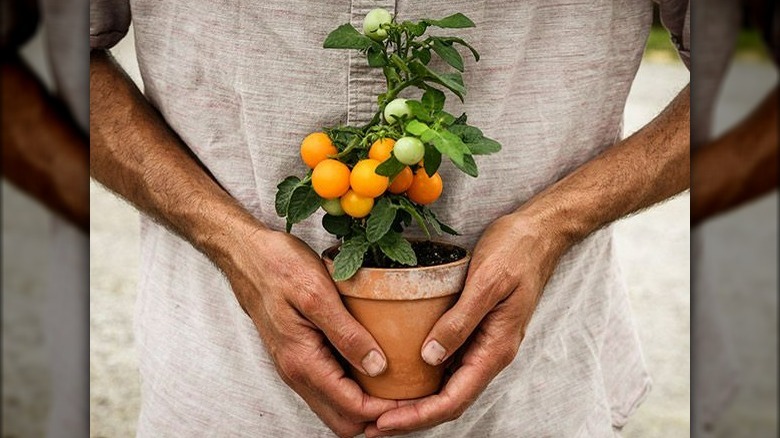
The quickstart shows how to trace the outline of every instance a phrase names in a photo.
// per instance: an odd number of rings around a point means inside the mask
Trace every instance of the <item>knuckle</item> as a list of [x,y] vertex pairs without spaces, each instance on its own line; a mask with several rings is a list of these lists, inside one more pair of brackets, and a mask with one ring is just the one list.
[[509,343],[501,348],[500,348],[497,356],[499,368],[503,369],[510,365],[514,360],[520,347],[513,343]]
[[302,380],[305,375],[304,368],[298,359],[288,354],[282,354],[276,361],[277,369],[283,381],[290,386]]
[[448,320],[446,324],[445,328],[449,333],[453,340],[461,341],[465,339],[469,334],[469,326],[465,315],[459,314],[453,314]]
[[350,438],[354,437],[362,432],[362,429],[358,425],[352,424],[346,425],[340,425],[333,428],[333,432],[340,438]]
[[342,327],[335,335],[335,339],[330,340],[335,344],[346,354],[347,354],[358,345],[361,338],[361,333],[353,327],[348,326],[346,327]]
[[312,287],[304,287],[299,290],[296,302],[300,311],[305,315],[310,316],[318,312],[321,307],[322,302],[317,293],[315,293]]

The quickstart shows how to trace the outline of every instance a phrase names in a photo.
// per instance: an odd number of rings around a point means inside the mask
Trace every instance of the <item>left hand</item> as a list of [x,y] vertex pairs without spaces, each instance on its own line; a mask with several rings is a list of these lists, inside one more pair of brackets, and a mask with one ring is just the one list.
[[497,374],[514,360],[528,324],[545,285],[566,248],[554,232],[519,212],[498,219],[488,227],[475,247],[464,289],[457,303],[436,322],[423,345],[421,353],[425,361],[435,366],[446,361],[472,336],[464,352],[459,366],[439,393],[412,402],[402,402],[399,407],[386,412],[364,430],[367,438],[396,435],[429,428],[459,418],[478,397]]

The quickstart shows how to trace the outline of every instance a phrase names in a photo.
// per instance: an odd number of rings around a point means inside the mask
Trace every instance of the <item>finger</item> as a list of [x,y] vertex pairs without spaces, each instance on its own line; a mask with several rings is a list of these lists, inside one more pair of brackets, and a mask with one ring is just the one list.
[[511,313],[515,310],[503,302],[495,311],[490,313],[463,355],[462,364],[449,379],[440,393],[424,398],[413,404],[400,407],[382,414],[376,421],[377,431],[399,433],[429,428],[447,421],[451,421],[459,417],[479,396],[496,375],[512,361],[516,354],[520,339],[519,330],[512,323]]
[[431,365],[436,366],[447,360],[467,339],[484,318],[507,293],[510,287],[501,283],[501,279],[494,278],[489,279],[477,269],[469,272],[463,292],[454,306],[438,319],[423,343],[421,354],[424,361]]
[[328,280],[323,282],[326,289],[309,292],[300,292],[297,303],[293,303],[303,316],[314,324],[320,329],[339,352],[351,365],[364,374],[373,377],[383,373],[387,367],[386,358],[381,348],[376,341],[364,327],[347,312],[334,286]]
[[329,428],[339,437],[353,437],[360,434],[365,428],[366,424],[361,422],[355,422],[349,420],[331,408],[331,407],[315,398],[310,399],[303,397],[312,410],[325,424]]
[[[399,406],[396,401],[377,398],[365,394],[355,381],[349,378],[327,345],[321,338],[319,347],[304,354],[294,352],[297,357],[305,357],[306,359],[297,361],[297,366],[287,367],[288,373],[291,368],[294,374],[287,379],[293,388],[301,395],[306,394],[321,402],[350,421],[357,422],[375,421],[382,413]],[[322,338],[322,334],[316,334]]]

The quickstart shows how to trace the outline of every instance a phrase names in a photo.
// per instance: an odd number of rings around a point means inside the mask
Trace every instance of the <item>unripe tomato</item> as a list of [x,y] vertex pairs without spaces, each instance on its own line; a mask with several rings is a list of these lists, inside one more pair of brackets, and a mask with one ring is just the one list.
[[395,176],[387,190],[394,194],[400,194],[404,192],[411,186],[413,179],[413,173],[410,167],[406,166],[399,174]]
[[389,184],[388,177],[380,175],[375,172],[377,167],[381,164],[378,160],[370,159],[365,159],[358,162],[353,168],[350,177],[350,186],[356,193],[362,196],[374,198],[385,192]]
[[396,143],[393,150],[396,158],[402,163],[408,165],[413,165],[418,163],[423,159],[425,151],[423,143],[418,139],[414,137],[401,137]]
[[350,186],[350,170],[345,164],[333,159],[327,159],[320,162],[313,170],[311,180],[314,191],[321,197],[325,199],[332,199],[337,198],[346,193]]
[[395,142],[395,140],[390,138],[381,138],[373,143],[369,150],[368,156],[372,159],[382,162],[390,158]]
[[338,153],[337,149],[327,134],[323,132],[317,132],[309,134],[302,142],[300,150],[301,158],[308,167],[313,169],[322,161],[328,158],[329,155],[334,155]]
[[370,197],[364,197],[356,193],[352,190],[350,190],[340,198],[340,203],[342,208],[348,215],[354,218],[362,218],[368,215],[372,210],[374,203],[374,199]]
[[377,41],[383,41],[387,36],[387,31],[381,28],[381,25],[390,24],[392,20],[391,14],[386,9],[378,8],[370,11],[365,17],[363,23],[363,30],[365,35]]
[[437,200],[441,195],[443,188],[443,183],[441,177],[437,171],[433,176],[429,177],[424,169],[418,169],[415,174],[411,185],[406,192],[409,199],[418,204],[423,205],[429,204]]
[[339,198],[335,198],[333,199],[326,199],[321,202],[321,206],[325,212],[333,216],[341,216],[345,214],[345,212],[341,206]]
[[406,116],[407,118],[411,116],[411,112],[406,103],[406,99],[400,98],[396,98],[390,102],[385,106],[383,114],[386,121],[391,124],[397,123],[402,117]]

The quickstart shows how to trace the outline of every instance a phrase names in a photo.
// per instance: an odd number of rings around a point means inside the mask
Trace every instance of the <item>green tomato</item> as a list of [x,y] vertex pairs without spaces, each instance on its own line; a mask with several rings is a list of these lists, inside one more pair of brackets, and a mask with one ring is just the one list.
[[377,8],[370,11],[365,17],[363,23],[363,30],[365,35],[377,41],[383,41],[387,36],[387,31],[381,28],[382,25],[391,23],[392,17],[390,13],[386,10],[381,8]]
[[341,216],[345,214],[345,212],[341,205],[339,197],[334,199],[322,200],[321,205],[322,209],[329,214],[333,216]]
[[384,117],[387,122],[392,124],[398,122],[402,117],[406,116],[407,118],[411,116],[411,111],[406,103],[406,99],[396,98],[390,102],[386,105],[383,113]]
[[414,137],[403,137],[396,141],[393,149],[393,153],[400,162],[407,165],[413,165],[418,163],[423,159],[425,150],[423,143],[418,139]]

